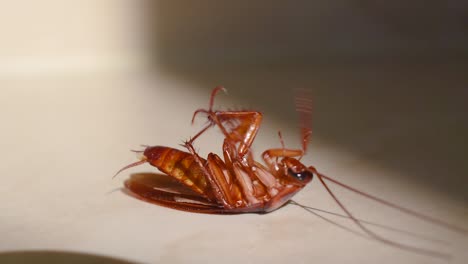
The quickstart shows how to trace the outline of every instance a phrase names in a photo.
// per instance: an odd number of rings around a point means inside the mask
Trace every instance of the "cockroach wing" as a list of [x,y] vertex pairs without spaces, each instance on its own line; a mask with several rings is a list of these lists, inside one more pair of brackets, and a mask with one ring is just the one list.
[[[233,214],[262,212],[262,208],[256,208],[252,209],[246,208],[235,208],[225,209],[222,205],[212,202],[185,186],[171,178],[164,175],[146,173],[148,174],[135,174],[125,182],[126,189],[129,194],[141,200],[174,209],[191,212],[213,214]],[[164,178],[164,182],[160,180]]]
[[223,209],[220,205],[207,199],[199,194],[170,177],[164,175],[149,173],[143,174],[133,174],[129,179],[125,181],[125,185],[130,195],[142,200],[152,203],[179,210],[204,213],[220,213]]

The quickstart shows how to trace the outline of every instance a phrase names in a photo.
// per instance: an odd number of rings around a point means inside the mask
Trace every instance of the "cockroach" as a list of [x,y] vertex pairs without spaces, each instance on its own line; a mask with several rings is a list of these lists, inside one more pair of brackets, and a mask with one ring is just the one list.
[[[402,244],[382,237],[370,230],[347,209],[331,190],[326,182],[326,180],[360,195],[418,218],[464,234],[468,231],[448,223],[403,207],[354,188],[319,172],[315,167],[302,164],[300,160],[306,153],[312,132],[310,124],[312,109],[312,101],[306,96],[297,96],[295,104],[301,120],[302,149],[286,149],[281,134],[278,132],[282,148],[267,149],[262,155],[265,165],[254,160],[251,147],[259,129],[262,119],[262,113],[255,111],[213,111],[214,99],[218,92],[225,89],[219,85],[212,91],[208,109],[198,109],[193,114],[192,125],[197,114],[206,114],[209,123],[199,132],[181,145],[188,150],[184,151],[164,146],[147,146],[143,151],[134,151],[141,154],[141,160],[126,166],[118,171],[114,176],[129,168],[146,163],[150,164],[188,188],[184,191],[150,182],[146,177],[133,177],[125,181],[125,187],[137,198],[174,209],[192,212],[218,214],[267,213],[275,210],[286,204],[316,176],[325,189],[337,204],[356,225],[369,236],[386,244],[418,253],[446,259],[447,254]],[[207,130],[214,126],[218,127],[225,136],[222,151],[224,160],[214,153],[209,153],[206,159],[199,156],[193,145],[194,141]]]

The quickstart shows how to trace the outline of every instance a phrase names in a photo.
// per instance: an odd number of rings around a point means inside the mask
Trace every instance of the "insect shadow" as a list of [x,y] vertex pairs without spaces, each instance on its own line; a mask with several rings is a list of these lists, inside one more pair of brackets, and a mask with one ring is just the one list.
[[[182,184],[172,177],[159,173],[151,173],[137,173],[131,174],[124,184],[126,188],[119,188],[123,193],[134,198],[151,203],[166,207],[173,208],[173,203],[179,203],[182,209],[185,203],[195,204],[202,214],[207,209],[212,206],[212,202],[203,197],[200,197],[199,194]],[[129,190],[128,185],[131,184],[134,189],[138,190],[138,194]]]
[[[137,181],[145,186],[149,190],[158,190],[175,194],[178,194],[176,196],[166,197],[172,199],[175,197],[179,203],[184,201],[184,197],[192,202],[193,197],[198,195],[194,191],[182,184],[172,177],[159,173],[149,173],[132,173],[127,181]],[[351,220],[349,216],[330,211],[301,204],[291,199],[289,202],[283,205],[284,206],[294,205],[299,207],[321,219],[331,224],[356,235],[368,239],[372,239],[372,238],[363,233],[361,233],[335,221],[328,217],[326,217],[322,214],[326,214],[333,217],[344,218]],[[366,220],[357,217],[356,220],[363,224],[377,228],[397,233],[438,244],[447,246],[451,244],[446,241],[403,229],[375,222]],[[156,203],[159,205],[164,205],[149,197],[146,199],[134,194],[126,188],[120,188],[109,192],[112,193],[118,190],[131,197],[151,203]]]
[[[348,227],[330,219],[321,214],[327,214],[336,217],[341,218],[345,218],[351,220],[349,216],[309,206],[304,205],[297,202],[293,200],[289,200],[288,204],[297,206],[325,221],[342,229],[349,232],[361,237],[368,239],[372,239],[372,238],[363,233],[354,230]],[[366,225],[397,233],[438,244],[448,246],[451,244],[444,240],[431,237],[422,234],[383,224],[358,218],[354,218],[360,223]]]
[[[264,163],[255,160],[252,153],[251,146],[260,127],[262,119],[262,112],[248,110],[228,111],[215,110],[213,107],[216,94],[221,91],[226,91],[224,87],[218,86],[212,90],[208,109],[196,109],[192,116],[192,123],[198,115],[206,115],[207,124],[196,134],[181,144],[188,151],[182,151],[171,147],[161,146],[144,146],[144,150],[132,151],[140,154],[139,160],[120,169],[113,177],[132,167],[148,163],[170,176],[146,173],[133,175],[125,181],[125,193],[148,202],[175,209],[191,212],[214,214],[267,213],[272,212],[288,203],[293,196],[304,188],[315,177],[346,215],[340,215],[351,220],[364,234],[355,231],[320,215],[311,207],[303,206],[301,207],[325,220],[357,235],[374,239],[390,246],[422,255],[445,259],[450,259],[450,255],[439,251],[416,247],[385,238],[369,229],[366,225],[374,225],[382,228],[384,225],[355,218],[330,188],[328,183],[333,184],[373,201],[419,219],[451,230],[461,234],[468,234],[467,230],[449,223],[404,207],[357,189],[322,173],[313,166],[303,165],[300,160],[306,154],[312,133],[311,119],[313,107],[311,97],[304,91],[298,91],[295,97],[296,110],[300,120],[301,149],[286,149],[281,133],[278,132],[281,148],[271,148],[264,151],[261,156]],[[222,158],[214,153],[208,154],[207,158],[201,157],[194,148],[193,142],[208,130],[215,127],[219,128],[224,135]],[[415,234],[408,231],[398,230],[402,233]],[[399,229],[386,227],[395,231]]]

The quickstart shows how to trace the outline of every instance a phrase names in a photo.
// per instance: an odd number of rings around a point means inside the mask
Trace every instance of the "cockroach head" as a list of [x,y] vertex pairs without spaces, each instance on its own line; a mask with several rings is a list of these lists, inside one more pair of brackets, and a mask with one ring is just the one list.
[[304,165],[299,161],[296,159],[287,157],[282,159],[282,163],[287,169],[288,175],[297,182],[301,184],[305,185],[310,182],[313,178],[313,173]]

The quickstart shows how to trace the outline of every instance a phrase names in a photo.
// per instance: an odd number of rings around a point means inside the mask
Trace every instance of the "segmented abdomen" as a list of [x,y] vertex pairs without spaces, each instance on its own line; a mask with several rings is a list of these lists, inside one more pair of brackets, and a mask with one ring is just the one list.
[[[173,177],[183,184],[190,188],[194,191],[203,195],[208,198],[212,198],[211,188],[208,183],[203,171],[198,164],[194,161],[194,157],[189,153],[167,147],[156,146],[152,147],[148,147],[145,151],[144,154],[150,164],[156,167],[161,171]],[[201,162],[205,163],[206,162],[203,158]]]

